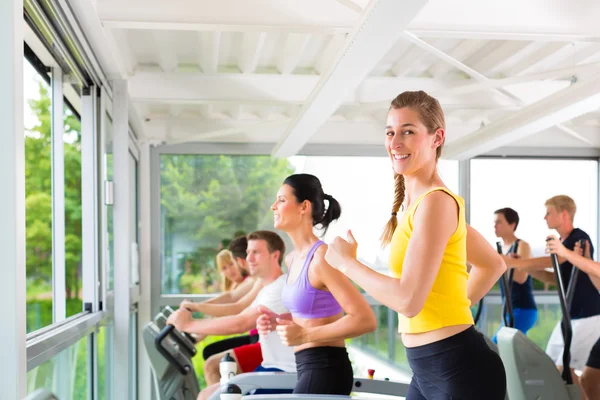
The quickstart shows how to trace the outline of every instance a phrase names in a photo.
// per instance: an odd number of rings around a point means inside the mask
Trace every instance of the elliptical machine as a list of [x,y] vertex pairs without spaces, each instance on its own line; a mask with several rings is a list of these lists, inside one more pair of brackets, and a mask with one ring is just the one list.
[[552,264],[558,288],[558,292],[562,313],[561,328],[564,340],[563,363],[563,374],[560,374],[554,362],[548,355],[521,332],[511,327],[505,326],[500,329],[497,336],[499,353],[505,366],[507,378],[507,395],[512,400],[534,400],[555,399],[578,400],[582,397],[579,387],[573,384],[570,372],[570,347],[572,339],[572,330],[569,311],[578,273],[578,269],[574,267],[571,276],[566,294],[557,256],[553,253],[551,256]]

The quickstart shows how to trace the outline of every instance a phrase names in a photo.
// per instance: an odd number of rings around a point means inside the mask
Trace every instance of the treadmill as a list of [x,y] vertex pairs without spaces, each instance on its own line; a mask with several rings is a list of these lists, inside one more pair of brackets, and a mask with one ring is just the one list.
[[154,388],[158,400],[196,400],[200,390],[198,382],[191,359],[195,354],[195,349],[191,350],[185,336],[172,325],[167,325],[165,316],[159,313],[157,320],[165,323],[160,329],[155,322],[150,322],[143,328],[143,341],[151,366]]
[[561,326],[564,340],[563,365],[563,374],[559,372],[554,362],[548,355],[521,332],[508,326],[500,329],[497,336],[499,352],[505,367],[507,378],[507,394],[511,400],[541,400],[550,399],[581,400],[581,393],[579,387],[573,384],[570,372],[570,348],[572,337],[572,328],[569,314],[570,304],[577,279],[578,269],[574,266],[566,295],[558,261],[556,254],[551,254],[553,270],[556,278],[562,314]]

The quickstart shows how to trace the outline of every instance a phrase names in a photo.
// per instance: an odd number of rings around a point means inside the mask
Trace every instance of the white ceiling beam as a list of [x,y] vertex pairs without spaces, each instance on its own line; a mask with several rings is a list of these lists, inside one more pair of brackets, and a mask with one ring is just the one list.
[[214,74],[218,72],[221,32],[216,32],[199,32],[198,34],[200,49],[198,62],[201,69],[205,74]]
[[159,60],[158,64],[164,72],[176,72],[178,65],[178,61],[177,56],[173,47],[173,42],[171,37],[170,32],[156,31],[152,31],[151,34],[154,40],[156,47],[156,53]]
[[[488,43],[488,41],[482,40],[463,40],[447,54],[457,60],[462,61],[471,56],[478,51]],[[452,69],[452,65],[445,62],[437,62],[430,69],[431,75],[437,78],[445,76]]]
[[322,75],[326,73],[328,68],[332,65],[333,60],[335,60],[338,54],[343,47],[345,43],[347,34],[343,33],[338,33],[330,36],[328,44],[322,52],[317,61],[315,65],[315,69],[318,74]]
[[418,29],[409,28],[407,31],[421,38],[432,39],[479,40],[485,40],[490,41],[494,40],[511,41],[523,41],[528,42],[532,41],[549,42],[600,42],[600,34],[596,33],[590,35],[582,34],[574,34],[550,32],[544,33],[532,33],[525,31],[519,31],[513,32],[509,30],[512,28],[506,27],[504,31],[490,31],[483,29],[477,28],[473,30],[465,30],[458,27],[454,29],[428,29],[426,26]]
[[[171,134],[169,141],[184,142],[222,140],[233,136],[232,140],[239,141],[241,135],[247,135],[242,139],[250,141],[274,142],[281,136],[290,120],[289,118],[284,119],[263,121],[237,120],[207,120],[200,118],[171,119],[167,116],[154,117],[146,122],[146,129],[150,134],[150,139],[160,142],[167,138],[167,133]],[[358,117],[351,121],[342,118],[330,119],[321,126],[310,142],[315,143],[339,143],[374,144],[381,145],[384,140],[384,119],[379,120]],[[450,120],[447,122],[448,130],[447,143],[451,143],[463,136],[479,128],[479,123],[473,124]]]
[[114,65],[119,72],[119,77],[122,79],[126,79],[134,73],[136,65],[132,50],[129,46],[129,44],[126,31],[118,30],[114,30],[104,27],[104,34],[106,38],[106,44],[110,50]]
[[558,125],[557,128],[563,132],[576,139],[590,146],[597,146],[595,142],[582,135],[573,129],[569,127],[562,125]]
[[306,48],[311,39],[311,35],[305,34],[290,33],[286,37],[285,42],[277,63],[277,69],[282,74],[290,74],[293,72]]
[[[287,104],[303,104],[320,82],[320,77],[315,75],[245,74],[232,74],[210,75],[182,72],[177,73],[139,72],[129,79],[129,89],[132,99],[137,102],[170,104],[174,103],[205,104],[209,102],[218,102],[222,103],[233,102],[270,105]],[[400,92],[406,90],[421,90],[433,91],[452,88],[463,84],[464,80],[445,80],[425,78],[368,77],[357,87],[346,91],[341,102],[358,103],[367,103],[395,97]]]
[[272,154],[278,157],[292,156],[306,144],[310,138],[360,84],[397,41],[402,30],[422,8],[426,2],[425,0],[402,1],[398,0],[374,0],[369,3],[357,27],[349,36],[346,44],[339,57],[321,78],[316,88],[312,91],[299,116],[292,121],[281,139],[274,148]]
[[363,8],[359,5],[355,3],[351,0],[336,0],[337,2],[354,11],[359,14],[361,14],[363,10]]
[[266,32],[250,32],[246,33],[243,33],[243,36],[241,45],[240,58],[238,63],[238,67],[242,73],[247,74],[254,73],[258,65],[260,59],[260,55],[265,41],[266,36]]
[[572,50],[572,45],[569,43],[559,42],[557,43],[547,43],[541,48],[519,62],[508,68],[506,72],[508,76],[528,74],[529,73],[539,72],[540,66],[542,69],[554,66],[559,59],[565,56],[565,51]]
[[561,68],[571,67],[575,65],[587,64],[587,63],[599,61],[600,59],[593,59],[600,55],[600,43],[587,43],[574,43],[573,53],[571,57],[567,57],[562,60],[556,67]]
[[547,42],[537,41],[539,42],[534,42],[526,43],[524,47],[519,48],[514,52],[496,63],[488,69],[487,75],[500,74],[507,76],[505,72],[506,70],[519,63],[526,58],[543,47]]
[[[420,48],[442,60],[462,71],[477,81],[484,83],[488,83],[489,79],[480,73],[471,68],[460,61],[452,57],[428,43],[412,34],[407,32],[403,32],[402,37],[411,42]],[[500,89],[496,89],[495,92],[510,102],[514,101],[514,96]]]
[[[446,32],[446,39],[453,33],[452,38],[459,38],[457,34],[463,33],[462,38],[497,40],[530,40],[553,41],[560,39],[569,41],[586,40],[597,40],[600,36],[600,26],[597,22],[597,17],[600,13],[600,3],[595,0],[581,0],[576,4],[554,0],[533,0],[525,2],[518,0],[508,0],[495,2],[466,0],[429,2],[406,28],[423,38],[424,31]],[[488,37],[481,37],[484,33]]]
[[402,77],[410,71],[415,65],[420,63],[423,59],[430,55],[425,52],[417,46],[413,45],[394,62],[391,68],[392,74],[396,77]]
[[507,63],[503,65],[509,65],[510,61],[504,61],[521,52],[528,44],[528,42],[522,41],[502,41],[496,48],[475,62],[468,60],[464,62],[470,65],[475,70],[489,77],[492,72],[500,69],[499,65],[505,62]]
[[146,130],[149,135],[149,139],[162,140],[168,139],[169,143],[176,143],[191,142],[199,140],[212,140],[243,133],[246,134],[260,132],[268,135],[271,131],[273,137],[277,137],[285,128],[289,120],[266,121],[252,122],[230,121],[200,120],[180,120],[154,119],[146,123]]
[[105,26],[122,29],[171,30],[238,32],[286,32],[334,34],[351,31],[358,17],[356,11],[342,4],[332,1],[312,0],[276,2],[269,0],[222,0],[209,2],[192,0],[171,0],[166,2],[161,0],[129,0],[124,2],[119,0],[98,0],[96,6],[98,15]]
[[431,95],[442,95],[446,96],[461,95],[473,93],[491,88],[500,88],[512,85],[537,81],[558,80],[570,80],[575,76],[587,77],[590,73],[595,72],[600,68],[600,62],[596,63],[585,64],[541,72],[536,74],[516,76],[502,79],[490,79],[486,82],[481,82],[469,83],[451,88],[440,89],[439,91],[433,91]]
[[471,158],[509,144],[515,141],[526,137],[563,123],[579,116],[598,109],[600,102],[600,75],[587,82],[580,82],[526,107],[514,114],[503,118],[456,141],[445,148],[445,153],[447,157],[461,160]]

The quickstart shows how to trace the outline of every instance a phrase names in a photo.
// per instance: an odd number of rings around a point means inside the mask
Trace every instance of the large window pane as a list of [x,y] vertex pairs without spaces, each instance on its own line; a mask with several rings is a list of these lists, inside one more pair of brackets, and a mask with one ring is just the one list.
[[[338,200],[342,208],[342,214],[339,220],[331,224],[324,239],[326,241],[331,240],[336,236],[346,237],[346,233],[349,228],[359,243],[357,255],[362,261],[375,268],[384,272],[388,271],[388,251],[381,249],[380,237],[384,227],[390,217],[394,193],[393,172],[391,168],[390,160],[386,157],[310,157],[296,157],[292,159],[298,173],[302,172],[313,174],[319,178],[326,193],[331,195]],[[450,190],[458,193],[458,162],[452,161],[440,160],[438,168],[443,180]]]
[[[66,309],[67,317],[74,315],[82,311],[82,266],[81,262],[82,256],[82,219],[81,174],[81,125],[79,116],[71,107],[65,98],[64,150],[65,204],[65,263],[66,285]],[[74,90],[65,84],[65,94]]]
[[56,394],[58,398],[62,399],[83,400],[88,400],[88,359],[87,342],[88,338],[84,337],[74,345],[64,350],[51,359],[40,365],[27,373],[27,392],[30,393],[42,388],[47,389]]
[[41,76],[29,62],[24,60],[24,88],[25,106],[24,110],[25,142],[26,238],[27,313],[27,333],[51,324],[53,316],[52,307],[52,171],[51,144],[51,96],[48,76]]
[[495,236],[493,226],[493,211],[503,207],[511,207],[519,213],[520,221],[516,234],[531,245],[534,256],[544,256],[545,240],[548,234],[557,234],[554,230],[549,230],[544,219],[546,200],[556,195],[567,195],[574,199],[577,207],[574,224],[589,234],[593,242],[597,244],[598,182],[598,162],[593,160],[510,159],[476,159],[471,161],[471,224],[477,229],[493,244],[498,240]]
[[[219,290],[219,276],[215,266],[215,255],[232,238],[240,233],[248,233],[257,229],[273,229],[270,205],[274,202],[277,190],[285,178],[292,173],[312,173],[320,179],[325,192],[336,198],[342,206],[342,217],[331,225],[324,239],[329,240],[335,235],[345,235],[347,229],[351,229],[359,242],[359,257],[368,264],[382,270],[387,270],[387,253],[381,250],[379,238],[390,214],[393,197],[393,174],[388,157],[328,157],[298,156],[287,159],[277,159],[266,156],[202,155],[162,155],[160,160],[161,174],[161,271],[162,293],[213,293]],[[458,162],[441,160],[439,166],[440,173],[451,190],[458,192]],[[291,245],[287,236],[282,235],[290,249]]]
[[161,281],[162,293],[217,293],[220,287],[219,276],[215,264],[215,254],[238,233],[248,233],[259,228],[272,228],[272,216],[269,208],[283,179],[295,170],[288,160],[272,158],[268,156],[238,156],[162,155],[160,159],[161,177],[161,208],[160,212],[161,246]]

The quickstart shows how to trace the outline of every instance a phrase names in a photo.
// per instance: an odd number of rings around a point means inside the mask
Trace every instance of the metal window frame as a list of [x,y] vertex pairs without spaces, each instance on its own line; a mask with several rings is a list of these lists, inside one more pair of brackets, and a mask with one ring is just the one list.
[[80,340],[95,331],[102,322],[105,317],[104,313],[100,312],[98,313],[87,313],[78,315],[59,327],[54,327],[50,330],[27,341],[26,347],[27,361],[27,371],[30,371],[38,366],[51,359],[62,351]]
[[113,208],[114,265],[114,341],[113,356],[115,368],[113,372],[114,376],[113,397],[117,399],[117,394],[130,393],[130,386],[132,379],[130,375],[129,341],[130,333],[130,323],[129,319],[131,302],[130,283],[129,202],[130,191],[129,174],[129,146],[128,101],[127,80],[114,80],[113,85],[112,120],[113,136],[113,165],[114,171],[119,171],[114,176],[115,196]]
[[58,67],[53,67],[51,83],[51,119],[52,123],[51,140],[52,210],[52,261],[53,323],[63,321],[66,317],[66,277],[65,254],[65,191],[64,156],[64,108],[63,85],[63,71]]
[[7,195],[0,197],[0,219],[4,222],[0,226],[0,251],[3,256],[4,266],[0,283],[0,303],[4,307],[3,320],[6,325],[0,332],[0,352],[2,359],[0,366],[0,387],[4,396],[13,399],[23,398],[26,394],[26,360],[25,343],[26,321],[26,286],[25,257],[26,253],[25,186],[24,96],[23,71],[23,0],[4,0],[0,4],[0,84],[3,89],[0,93],[0,134],[3,140],[0,149],[0,180]]

